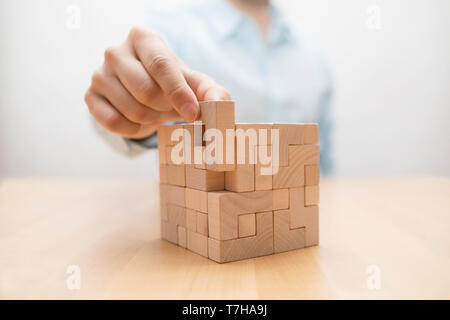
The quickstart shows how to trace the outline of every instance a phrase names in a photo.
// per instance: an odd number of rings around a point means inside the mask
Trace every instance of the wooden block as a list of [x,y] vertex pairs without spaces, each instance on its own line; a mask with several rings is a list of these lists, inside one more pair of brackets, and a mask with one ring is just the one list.
[[183,124],[176,124],[174,125],[162,126],[168,129],[164,132],[165,138],[166,146],[171,145],[169,146],[173,146],[177,144],[182,141],[183,137],[183,135],[181,135],[177,138],[174,137],[173,141],[172,139],[172,135],[176,129],[183,129]]
[[[254,147],[258,145],[271,145],[271,138],[273,123],[237,123],[235,125],[236,134],[241,131],[242,136],[245,137],[245,148],[248,152],[249,147]],[[253,136],[252,131],[255,132],[254,138],[255,137],[254,141],[249,141]],[[237,139],[236,146],[239,142]]]
[[208,215],[205,213],[197,212],[196,227],[196,232],[197,232],[203,235],[208,236]]
[[248,213],[272,211],[272,190],[263,190],[265,191],[260,191],[237,193],[225,191],[213,192],[208,192],[208,216],[209,236],[218,240],[238,239],[238,215]]
[[306,226],[307,220],[305,220],[305,205],[304,196],[305,194],[304,190],[304,186],[299,188],[293,188],[289,189],[289,195],[290,201],[289,206],[290,220],[289,218],[290,224],[290,228],[295,229]]
[[166,146],[161,144],[158,141],[158,150],[159,164],[161,165],[165,165],[167,164],[166,153]]
[[281,136],[281,132],[280,134],[279,143],[279,168],[288,166],[289,162],[289,158],[288,146],[287,142],[286,137]]
[[[226,133],[226,129],[234,129],[235,125],[235,110],[234,101],[208,101],[206,102],[200,102],[200,112],[201,110],[200,118],[205,126],[205,132],[213,128],[219,130],[222,134],[223,140],[222,151],[223,155],[222,164],[215,163],[206,165],[208,170],[219,171],[231,171],[235,169],[235,163],[231,164],[226,164],[226,148],[227,144]],[[207,148],[213,144],[214,148],[218,150],[219,146],[214,138],[213,140],[206,143]],[[234,136],[233,138],[233,145],[234,143]]]
[[168,145],[170,146],[165,146],[165,151],[164,149],[165,154],[165,158],[168,165],[176,165],[172,160],[171,154],[173,146],[172,146]]
[[[197,122],[191,123],[183,124],[184,134],[184,145],[185,153],[184,158],[185,164],[190,164],[195,165],[195,153],[198,152],[203,156],[202,148],[204,152],[204,145],[203,136],[205,129],[205,125],[199,125]],[[202,157],[200,155],[199,160],[201,161]],[[196,130],[199,133],[196,136]]]
[[[221,219],[224,219],[221,214],[221,204],[222,200],[221,198],[231,193],[232,192],[226,191],[218,191],[214,192],[208,192],[208,225],[209,237],[214,237],[220,240],[221,236]],[[233,217],[230,218],[233,219]]]
[[272,210],[272,190],[261,190],[263,191],[258,191],[242,193],[232,193],[230,196],[229,194],[224,197],[224,201],[222,203],[222,209],[236,212],[240,214],[245,213],[264,212]]
[[185,188],[183,187],[173,185],[165,184],[160,184],[160,195],[161,199],[164,199],[165,203],[168,204],[174,204],[183,207],[185,207]]
[[310,218],[314,215],[318,216],[318,206],[313,206],[305,207],[305,186],[300,188],[293,188],[289,189],[290,205],[289,203],[290,221],[290,228],[292,229],[306,226],[315,220]]
[[178,236],[178,245],[184,248],[188,247],[187,246],[187,235],[186,228],[185,228],[181,226],[177,226]]
[[290,228],[293,229],[304,227],[308,227],[309,225],[314,224],[315,219],[313,218],[318,215],[318,207],[316,206],[312,206],[310,207],[306,207],[298,209],[291,209],[289,210],[290,214]]
[[266,154],[271,155],[272,141],[271,133],[272,135],[272,124],[236,124],[236,135],[235,158],[236,164],[256,164],[258,159],[258,146],[265,146]]
[[273,189],[286,188],[299,187],[304,186],[305,181],[304,178],[305,172],[304,165],[318,165],[319,161],[319,147],[316,145],[288,145],[289,155],[289,167],[280,167],[277,173],[273,175]]
[[161,238],[165,239],[166,240],[175,244],[178,244],[178,235],[177,226],[176,224],[161,220]]
[[305,227],[305,246],[310,246],[319,244],[319,210],[317,205],[309,206],[305,206],[305,189],[309,187],[305,187],[303,188],[294,188],[290,189],[290,207],[289,211],[290,215],[290,229]]
[[289,189],[276,189],[274,190],[273,191],[273,210],[277,210],[288,209],[289,207]]
[[185,166],[183,165],[167,165],[167,178],[168,184],[180,186],[184,186],[186,185],[185,172]]
[[319,205],[319,186],[317,185],[314,186],[305,186],[305,197],[304,195],[305,202],[305,206]]
[[[264,146],[255,146],[255,154],[256,162],[254,168],[255,168],[254,173],[255,186],[255,190],[272,190],[272,174],[264,174],[266,170],[272,171],[271,166],[272,159],[271,155],[272,145]],[[261,170],[265,167],[265,171]],[[261,155],[264,157],[262,159]]]
[[184,158],[188,156],[186,155],[191,153],[189,152],[184,152],[184,146],[183,149],[182,149],[177,146],[170,146],[170,145],[165,147],[166,156],[165,156],[167,164],[170,165],[184,165],[189,161],[191,161]]
[[190,188],[185,188],[185,200],[186,206],[187,208],[206,213],[208,212],[208,193],[204,191],[194,189]]
[[256,236],[222,241],[212,238],[208,238],[208,254],[209,258],[217,262],[222,263],[272,254],[274,252],[273,241],[273,216],[272,212],[256,213]]
[[163,187],[165,186],[164,184],[160,184],[160,188],[159,192],[160,192],[159,196],[160,212],[161,220],[167,221],[168,217],[167,216],[167,197],[166,197],[164,192],[162,191],[166,188]]
[[219,172],[196,168],[195,165],[186,165],[186,185],[187,187],[205,191],[215,191],[224,190],[225,182],[225,176],[224,172]]
[[165,164],[167,164],[166,153],[165,149],[168,144],[168,133],[169,129],[168,126],[160,126],[157,132],[158,143],[159,163],[160,165]]
[[184,163],[185,165],[190,164],[194,164],[194,133],[194,129],[195,127],[193,123],[186,123],[188,124],[183,124],[183,129],[184,129],[183,133],[184,145]]
[[290,207],[289,211],[290,215],[290,229],[305,227],[305,246],[310,246],[319,244],[319,210],[317,205],[309,206],[305,206],[305,190],[307,187],[304,188],[295,188],[289,189],[290,193]]
[[277,253],[305,247],[305,228],[290,229],[290,215],[289,210],[280,210],[278,211],[274,211],[274,252]]
[[168,184],[168,174],[167,165],[163,164],[160,164],[159,168],[160,168],[159,172],[160,178],[160,183]]
[[309,227],[305,227],[305,246],[308,247],[318,245],[320,244],[320,240],[319,221],[319,215],[318,215],[314,218],[318,221],[315,223],[310,225]]
[[255,165],[255,190],[270,190],[273,188],[272,183],[272,179],[273,179],[272,175],[262,175],[260,169],[261,171],[261,169],[260,165]]
[[305,186],[309,186],[318,185],[319,183],[319,165],[305,165]]
[[318,144],[319,140],[319,135],[318,124],[305,124],[304,127],[304,144]]
[[202,146],[201,149],[202,159],[201,163],[196,163],[194,166],[195,168],[200,169],[207,169],[205,159],[205,151],[206,147],[204,146]]
[[[302,210],[305,206],[305,202],[304,198],[305,194],[304,187],[299,187],[295,188],[290,188],[289,191],[289,208],[298,211],[298,210]],[[295,228],[292,225],[291,228]]]
[[208,257],[212,260],[221,263],[225,261],[222,261],[222,256],[221,247],[222,249],[221,243],[224,241],[217,240],[213,238],[208,238]]
[[192,209],[186,208],[186,228],[191,231],[196,232],[197,232],[197,211],[196,211]]
[[161,220],[167,221],[168,219],[167,208],[167,204],[165,202],[161,201],[160,202],[160,212]]
[[305,246],[310,247],[308,246],[318,245],[319,243],[319,211],[317,206],[313,206],[305,208],[306,215],[309,215],[308,219],[309,219],[308,223],[305,228],[305,242],[306,240]]
[[169,139],[168,134],[169,130],[169,126],[160,126],[157,131],[158,146],[160,146],[164,147],[169,144]]
[[305,124],[289,123],[286,124],[280,124],[277,126],[273,126],[281,129],[279,130],[284,132],[279,134],[284,136],[288,145],[300,145],[304,144],[304,134]]
[[187,248],[192,251],[205,257],[208,257],[208,237],[199,233],[188,230],[187,231]]
[[183,207],[171,204],[167,204],[166,206],[167,210],[167,220],[171,223],[185,227],[186,225],[186,209]]
[[255,187],[255,179],[254,174],[255,168],[254,170],[255,165],[250,164],[240,165],[236,165],[236,170],[230,171],[225,172],[225,189],[229,191],[238,192],[247,192],[254,191]]
[[289,146],[289,166],[302,165],[302,166],[307,165],[319,165],[320,151],[318,145],[301,145],[299,146]]
[[279,129],[279,166],[289,166],[288,156],[289,158],[288,151],[288,145],[302,145],[304,138],[304,125],[300,124],[274,124],[273,129]]
[[194,167],[198,169],[207,169],[205,159],[204,157],[205,153],[205,147],[202,147],[201,151],[202,153],[202,162],[199,164],[195,164]]
[[238,215],[238,237],[241,238],[245,237],[254,236],[256,235],[256,215],[253,213],[250,214]]
[[184,134],[177,140],[172,141],[171,136],[174,130],[183,128],[183,124],[178,124],[176,125],[167,125],[159,127],[157,133],[158,141],[159,163],[162,164],[167,164],[170,159],[170,152],[168,155],[166,147],[175,145],[183,139]]
[[288,188],[296,187],[304,185],[304,171],[303,166],[299,165],[284,167],[280,167],[277,173],[272,176],[272,185],[273,189]]
[[279,166],[282,167],[288,166],[288,137],[287,124],[273,124],[273,129],[275,129],[279,130]]
[[290,228],[305,228],[305,246],[310,246],[319,244],[319,213],[318,206],[311,206],[309,207],[305,207],[299,210],[289,209],[290,217]]

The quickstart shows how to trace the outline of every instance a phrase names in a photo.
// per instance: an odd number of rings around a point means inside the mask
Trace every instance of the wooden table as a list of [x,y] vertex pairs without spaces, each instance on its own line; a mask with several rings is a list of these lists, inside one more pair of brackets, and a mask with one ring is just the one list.
[[[0,298],[124,298],[225,299],[380,298],[450,298],[450,180],[445,178],[417,177],[413,178],[379,179],[323,180],[321,184],[321,246],[221,265],[159,239],[158,182],[149,180],[113,179],[49,179],[27,178],[2,180],[0,188]],[[70,275],[66,273],[69,265],[80,266],[80,289],[68,290],[66,281]]]

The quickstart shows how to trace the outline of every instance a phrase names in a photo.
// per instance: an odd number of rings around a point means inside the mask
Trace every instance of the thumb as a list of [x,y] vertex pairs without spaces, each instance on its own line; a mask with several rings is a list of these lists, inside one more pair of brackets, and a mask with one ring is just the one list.
[[231,97],[228,91],[222,87],[218,86],[220,87],[212,87],[208,89],[204,95],[204,99],[200,99],[198,99],[202,101],[203,100],[205,101],[210,100],[231,100]]

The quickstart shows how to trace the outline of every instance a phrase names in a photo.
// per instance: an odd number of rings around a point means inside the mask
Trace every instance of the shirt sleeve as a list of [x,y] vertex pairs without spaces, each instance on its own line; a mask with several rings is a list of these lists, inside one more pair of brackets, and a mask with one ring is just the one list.
[[137,144],[144,148],[151,149],[157,148],[158,144],[157,132],[156,130],[153,134],[148,137],[140,139],[127,139],[128,141],[128,143]]

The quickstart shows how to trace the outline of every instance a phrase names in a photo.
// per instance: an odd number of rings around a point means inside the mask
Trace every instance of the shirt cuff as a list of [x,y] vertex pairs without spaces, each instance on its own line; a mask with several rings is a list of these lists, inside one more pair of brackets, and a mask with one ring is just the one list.
[[157,136],[157,132],[156,130],[153,134],[148,137],[140,139],[126,139],[127,143],[129,143],[136,144],[140,146],[148,149],[152,149],[157,148],[158,144],[157,145],[158,140]]

